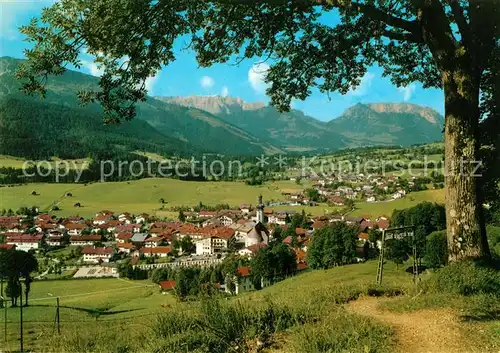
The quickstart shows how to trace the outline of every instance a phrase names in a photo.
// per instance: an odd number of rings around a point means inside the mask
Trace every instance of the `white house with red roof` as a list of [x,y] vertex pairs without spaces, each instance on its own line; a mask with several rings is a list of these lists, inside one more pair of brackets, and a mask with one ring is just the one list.
[[107,263],[113,254],[114,253],[114,249],[110,247],[84,247],[82,250],[83,257],[83,261],[87,263],[97,263],[102,262]]
[[18,235],[8,236],[6,243],[10,245],[14,245],[18,250],[26,251],[33,250],[37,250],[41,247],[44,236],[43,234],[22,234]]
[[144,241],[145,247],[151,248],[153,247],[157,247],[159,246],[165,241],[163,237],[162,237],[154,236],[156,237],[152,237],[148,238]]
[[132,243],[125,242],[123,243],[118,243],[117,246],[118,251],[121,252],[128,254],[129,254],[137,249],[136,248]]
[[83,235],[79,236],[71,236],[70,239],[70,245],[73,246],[81,246],[92,245],[96,242],[98,242],[102,241],[102,237],[99,235]]
[[102,225],[107,223],[113,219],[113,215],[111,214],[101,214],[94,217],[93,222],[94,225]]
[[139,254],[143,254],[146,257],[166,257],[172,252],[172,248],[169,246],[158,246],[156,247],[152,247],[148,248],[144,247],[140,249],[139,250]]

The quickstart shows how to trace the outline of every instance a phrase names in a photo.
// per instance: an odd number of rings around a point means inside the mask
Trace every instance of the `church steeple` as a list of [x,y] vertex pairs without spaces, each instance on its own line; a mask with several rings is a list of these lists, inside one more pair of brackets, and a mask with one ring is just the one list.
[[256,207],[256,211],[257,221],[263,223],[264,223],[264,207],[262,195],[259,195],[258,199],[258,203]]

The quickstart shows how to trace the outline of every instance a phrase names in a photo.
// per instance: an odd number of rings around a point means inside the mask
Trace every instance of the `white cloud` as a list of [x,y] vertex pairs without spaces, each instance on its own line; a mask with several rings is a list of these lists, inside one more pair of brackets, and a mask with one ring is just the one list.
[[410,100],[416,90],[416,84],[413,83],[409,85],[404,87],[399,87],[398,89],[403,95],[403,99],[405,102]]
[[208,76],[203,76],[200,81],[201,86],[204,88],[210,88],[214,86],[215,85],[215,81],[212,77]]
[[100,77],[104,73],[104,69],[101,67],[100,69],[98,66],[95,62],[92,61],[82,60],[82,64],[86,71],[93,76]]
[[153,91],[155,85],[158,78],[158,75],[155,76],[147,77],[145,85],[149,95],[151,95]]
[[18,28],[29,23],[28,19],[35,16],[40,17],[36,13],[41,11],[43,8],[51,6],[58,1],[54,0],[35,1],[33,0],[0,0],[0,37],[6,38],[8,40],[19,40],[22,38]]
[[270,85],[264,82],[266,77],[267,73],[270,68],[269,64],[263,63],[259,63],[253,65],[248,72],[248,81],[255,92],[260,94],[264,93],[269,86]]
[[227,86],[223,86],[221,92],[221,96],[223,97],[227,97],[229,94],[229,90]]
[[375,74],[368,72],[361,78],[360,83],[355,89],[351,89],[347,94],[348,95],[359,97],[367,95],[372,85],[372,83],[375,77]]

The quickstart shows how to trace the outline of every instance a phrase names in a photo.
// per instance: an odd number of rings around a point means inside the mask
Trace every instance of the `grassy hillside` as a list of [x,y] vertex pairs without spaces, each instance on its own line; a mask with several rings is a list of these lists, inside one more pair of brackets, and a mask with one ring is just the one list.
[[[22,206],[29,206],[36,205],[43,209],[50,210],[51,206],[57,204],[61,211],[54,212],[57,216],[79,215],[89,217],[104,209],[108,209],[118,212],[126,211],[136,213],[144,212],[153,213],[160,208],[159,199],[164,198],[167,207],[179,205],[197,205],[200,201],[208,205],[226,203],[232,206],[238,206],[243,203],[256,204],[258,195],[262,194],[265,200],[280,200],[284,198],[281,194],[281,189],[288,189],[297,186],[292,182],[269,183],[262,186],[249,186],[242,182],[202,182],[182,181],[171,179],[143,179],[138,181],[122,182],[92,183],[87,185],[81,184],[32,184],[20,186],[0,188],[0,208],[16,210]],[[82,208],[73,207],[76,202],[81,202]],[[73,196],[69,197],[64,196],[67,192],[71,192]],[[31,195],[32,191],[36,191],[39,195]]]
[[[19,186],[0,188],[0,209],[10,209],[16,210],[23,206],[29,207],[35,205],[46,211],[50,211],[52,205],[57,205],[61,210],[52,212],[58,216],[66,216],[78,214],[85,217],[90,217],[104,209],[108,209],[118,212],[126,211],[136,213],[145,212],[155,214],[162,217],[175,215],[160,210],[159,198],[163,198],[166,202],[165,207],[184,205],[197,205],[200,201],[207,205],[226,203],[232,206],[238,206],[243,203],[255,204],[258,195],[262,194],[266,201],[285,199],[281,192],[299,191],[308,187],[308,184],[298,185],[290,181],[271,182],[261,186],[249,186],[242,182],[200,182],[158,178],[151,178],[127,182],[115,182],[80,184],[31,184]],[[424,201],[444,202],[444,190],[428,190],[409,194],[406,198],[394,201],[370,203],[358,203],[352,215],[359,216],[368,215],[374,217],[385,215],[390,216],[393,210],[411,207]],[[295,210],[300,213],[302,209],[313,215],[320,215],[330,212],[336,212],[340,208],[324,205],[317,206],[284,206],[272,207],[277,210]],[[82,204],[81,209],[73,206],[78,202]],[[72,192],[72,197],[65,196],[67,192]],[[31,195],[32,191],[36,191],[38,195]]]
[[405,198],[392,201],[378,202],[369,203],[367,202],[357,203],[355,210],[350,214],[354,216],[363,216],[365,215],[373,217],[384,216],[391,216],[394,209],[403,209],[412,207],[422,202],[427,201],[440,203],[444,203],[444,189],[439,189],[437,190],[429,190],[409,193]]
[[[233,352],[231,343],[228,350],[219,349],[229,342],[238,343],[240,352],[255,352],[262,338],[268,344],[258,350],[267,353],[354,353],[497,352],[500,347],[500,322],[494,317],[476,320],[470,319],[470,314],[478,315],[499,306],[491,301],[498,297],[479,294],[464,296],[456,294],[437,294],[426,287],[438,275],[430,272],[421,276],[425,294],[416,291],[409,274],[404,271],[404,266],[397,267],[390,261],[385,265],[383,286],[374,285],[378,262],[370,261],[365,263],[303,273],[284,280],[262,290],[219,301],[179,303],[171,294],[160,295],[158,287],[147,281],[132,281],[115,279],[33,282],[30,306],[24,309],[24,326],[25,348],[39,352],[131,352],[199,352],[191,348],[210,340],[226,338],[222,345],[214,346],[211,352]],[[19,346],[19,309],[8,308],[8,342],[1,347],[13,350]],[[56,297],[60,297],[61,335],[57,335],[54,324]],[[368,295],[385,297],[367,299]],[[486,303],[494,304],[487,309]]]

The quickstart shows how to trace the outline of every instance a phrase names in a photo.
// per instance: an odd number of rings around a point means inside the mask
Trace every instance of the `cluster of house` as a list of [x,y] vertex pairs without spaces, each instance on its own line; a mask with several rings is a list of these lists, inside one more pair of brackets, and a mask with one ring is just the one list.
[[[57,219],[47,214],[42,214],[29,221],[26,216],[0,216],[0,248],[14,248],[25,251],[32,250],[36,251],[43,247],[61,247],[65,246],[80,247],[83,262],[89,264],[109,263],[115,254],[121,253],[131,257],[133,265],[156,267],[149,260],[147,264],[139,264],[140,259],[170,257],[173,261],[161,261],[161,264],[205,266],[218,261],[231,250],[243,256],[252,256],[268,244],[276,227],[284,229],[288,226],[287,217],[293,216],[294,211],[275,211],[265,207],[260,196],[258,204],[252,212],[250,205],[241,205],[239,210],[226,210],[218,212],[206,211],[187,213],[185,222],[175,221],[157,221],[145,213],[135,216],[128,213],[117,214],[106,210],[99,212],[91,219],[72,217]],[[282,241],[294,248],[298,263],[304,263],[310,236],[314,230],[323,227],[331,222],[342,221],[353,224],[358,224],[360,229],[359,239],[365,242],[368,238],[367,230],[373,228],[384,229],[388,228],[388,220],[383,217],[372,221],[367,217],[354,218],[331,215],[311,219],[312,223],[311,229],[295,228],[296,237],[287,237]],[[194,246],[188,252],[182,249],[183,241],[188,236]]]
[[[344,185],[333,188],[331,186],[339,182],[339,178],[334,175],[327,178],[317,179],[313,179],[314,183],[313,187],[330,203],[339,206],[344,206],[347,200],[357,200],[361,199],[367,202],[394,200],[402,198],[406,196],[407,192],[400,184],[399,177],[395,176],[369,175],[360,174],[356,175],[351,175],[343,176],[341,180]],[[291,201],[298,202],[304,204],[310,204],[311,201],[304,195],[299,193],[287,195]],[[409,181],[408,186],[413,186],[414,181]]]

